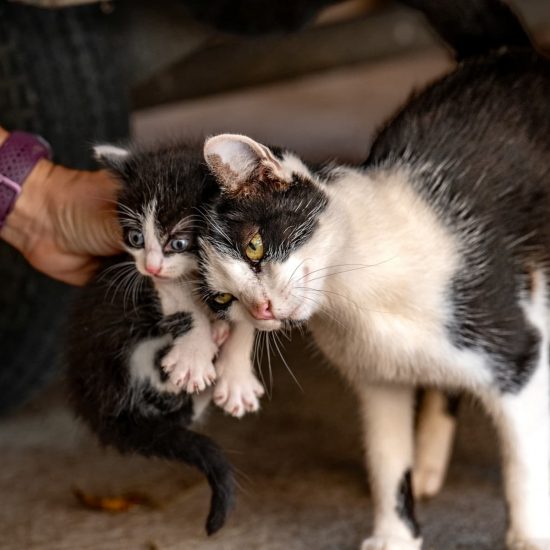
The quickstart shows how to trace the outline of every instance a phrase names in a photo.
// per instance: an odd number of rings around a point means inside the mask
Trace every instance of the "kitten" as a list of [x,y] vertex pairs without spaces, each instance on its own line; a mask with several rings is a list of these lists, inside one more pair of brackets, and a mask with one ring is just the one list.
[[412,491],[414,392],[417,385],[470,392],[486,406],[498,427],[504,458],[504,476],[508,510],[507,546],[514,550],[550,550],[550,390],[548,377],[550,249],[550,110],[550,63],[537,54],[511,11],[498,0],[465,0],[455,3],[416,0],[409,2],[422,10],[463,59],[457,69],[411,100],[378,135],[363,167],[328,165],[320,169],[309,166],[289,151],[269,148],[247,137],[228,134],[212,137],[205,143],[205,157],[223,191],[212,210],[209,230],[200,240],[207,299],[220,298],[223,317],[267,331],[306,321],[318,346],[352,384],[360,398],[374,510],[374,534],[363,542],[362,550],[415,550],[422,547],[421,531],[414,515]]
[[203,223],[196,210],[213,197],[216,188],[204,165],[199,148],[181,146],[148,152],[132,152],[111,146],[98,146],[95,154],[121,182],[117,210],[127,253],[106,261],[92,282],[80,292],[71,320],[67,355],[72,402],[76,411],[98,436],[103,444],[111,445],[122,451],[183,461],[200,469],[207,477],[212,489],[211,507],[207,522],[207,531],[210,535],[221,527],[232,504],[234,485],[232,470],[222,450],[210,438],[186,429],[201,413],[209,403],[212,394],[207,389],[217,377],[212,360],[229,332],[227,323],[218,321],[211,326],[208,310],[192,293],[196,269],[196,235]]

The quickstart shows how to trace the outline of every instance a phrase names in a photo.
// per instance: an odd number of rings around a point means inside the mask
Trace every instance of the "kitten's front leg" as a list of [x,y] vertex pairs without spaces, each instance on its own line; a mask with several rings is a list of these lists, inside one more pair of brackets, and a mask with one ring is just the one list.
[[190,288],[184,284],[172,281],[165,283],[157,283],[156,288],[159,296],[161,308],[164,317],[160,323],[160,331],[171,334],[173,341],[170,349],[161,360],[161,367],[168,375],[172,383],[190,393],[200,392],[214,383],[216,376],[213,360],[219,348],[214,341],[210,320],[206,314],[203,306],[195,300]]
[[374,509],[374,531],[372,536],[363,542],[361,550],[419,550],[422,545],[419,527],[414,516],[414,501],[412,493],[411,471],[413,458],[413,426],[414,390],[410,387],[383,385],[373,385],[362,389],[360,393],[363,415],[366,458]]
[[219,348],[214,341],[209,319],[198,307],[192,312],[181,312],[170,315],[164,318],[161,323],[161,329],[171,334],[173,338],[171,347],[161,360],[161,367],[175,385],[189,393],[196,393],[201,392],[214,383],[216,379],[216,372],[212,362]]
[[254,340],[255,328],[247,322],[237,322],[232,328],[228,338],[222,347],[216,363],[218,378],[214,392],[213,399],[216,404],[230,414],[236,417],[241,417],[247,412],[253,412],[259,410],[259,399],[264,393],[264,388],[255,376],[251,357]]

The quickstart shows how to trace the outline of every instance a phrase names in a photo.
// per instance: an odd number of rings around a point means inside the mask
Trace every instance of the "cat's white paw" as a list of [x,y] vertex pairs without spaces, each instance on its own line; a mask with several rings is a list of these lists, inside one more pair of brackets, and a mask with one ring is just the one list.
[[180,390],[184,390],[188,393],[198,393],[203,391],[210,386],[216,381],[216,371],[212,362],[217,347],[204,343],[201,345],[193,345],[193,343],[183,340],[182,342],[176,343],[164,357],[161,362],[161,367],[168,375],[171,383],[177,386]]
[[524,537],[518,536],[513,533],[509,533],[507,537],[507,550],[550,550],[550,535],[549,535],[543,539],[527,539]]
[[227,321],[221,320],[215,320],[211,326],[212,338],[214,342],[218,348],[222,346],[229,336],[230,332],[230,325]]
[[242,417],[245,413],[258,411],[260,407],[259,399],[264,393],[264,388],[252,372],[245,372],[232,373],[225,369],[220,376],[214,390],[213,400],[215,404],[231,415],[238,418]]
[[374,536],[364,540],[361,546],[361,550],[420,550],[422,546],[422,539],[407,540],[397,537]]

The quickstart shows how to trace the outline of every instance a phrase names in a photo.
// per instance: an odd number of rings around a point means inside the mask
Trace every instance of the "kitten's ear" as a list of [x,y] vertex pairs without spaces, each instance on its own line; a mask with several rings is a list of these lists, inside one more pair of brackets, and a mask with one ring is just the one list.
[[220,134],[206,140],[204,147],[204,157],[209,167],[225,190],[233,194],[237,194],[247,189],[251,191],[256,184],[276,183],[280,186],[285,183],[287,179],[280,161],[275,156],[270,149],[246,136],[234,134]]
[[120,147],[108,144],[95,145],[93,149],[94,153],[94,158],[105,167],[124,175],[126,163],[130,155],[130,151]]

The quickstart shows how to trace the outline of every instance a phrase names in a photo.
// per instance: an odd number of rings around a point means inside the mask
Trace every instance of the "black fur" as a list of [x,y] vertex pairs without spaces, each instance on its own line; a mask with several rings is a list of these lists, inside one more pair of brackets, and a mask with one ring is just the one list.
[[297,30],[313,19],[317,12],[329,5],[343,0],[294,0],[290,2],[283,2],[275,0],[210,0],[206,2],[202,0],[182,0],[194,17],[223,31],[242,34],[255,34],[271,32],[285,32]]
[[179,312],[166,316],[160,321],[160,327],[163,332],[171,335],[173,339],[188,332],[193,326],[193,322],[192,315],[186,312]]
[[[298,247],[308,240],[313,233],[318,222],[319,214],[326,208],[327,200],[325,194],[311,183],[294,174],[294,180],[286,187],[274,192],[270,188],[253,196],[248,196],[244,199],[227,195],[220,196],[215,203],[215,208],[210,215],[215,223],[210,223],[205,238],[219,250],[238,258],[246,258],[244,251],[254,229],[261,227],[264,247],[264,261],[284,261]],[[298,232],[292,231],[298,227],[303,228]],[[261,269],[261,261],[258,267]]]
[[422,12],[439,35],[452,49],[456,58],[460,60],[470,57],[481,55],[504,48],[529,48],[531,44],[529,37],[515,15],[506,4],[499,0],[400,0],[405,4]]
[[[185,392],[174,393],[160,389],[168,377],[160,367],[160,361],[170,349],[172,340],[192,329],[193,323],[190,313],[181,312],[167,317],[162,315],[157,294],[150,279],[136,274],[141,279],[134,292],[128,293],[121,286],[120,271],[115,267],[132,260],[129,255],[121,255],[106,262],[91,283],[81,290],[75,302],[69,324],[67,351],[68,379],[71,401],[76,413],[89,425],[103,444],[112,446],[122,452],[133,452],[183,462],[196,467],[205,474],[212,489],[211,506],[206,525],[208,535],[222,527],[233,502],[234,480],[231,467],[223,451],[210,438],[187,429],[193,418],[193,398]],[[120,223],[127,229],[138,221],[129,218],[128,209],[140,213],[153,200],[157,201],[159,213],[156,224],[168,235],[171,227],[185,216],[196,214],[198,206],[211,197],[215,189],[203,164],[199,148],[181,146],[148,153],[133,153],[126,160],[112,159],[107,163],[122,182],[119,200]],[[151,359],[151,372],[158,380],[137,379],[131,376],[130,359],[137,345],[151,339],[158,339],[158,348]],[[194,218],[190,232],[200,228],[200,218]]]
[[[193,220],[200,219],[200,208],[216,195],[217,188],[213,179],[205,168],[200,145],[176,144],[164,148],[148,151],[131,151],[127,159],[121,160],[101,159],[122,183],[119,199],[119,204],[132,211],[144,214],[147,207],[154,199],[157,203],[158,216],[157,221],[158,227],[166,232],[181,220],[188,216],[192,216]],[[119,206],[119,213],[124,233],[136,226],[127,218],[127,212]]]
[[411,471],[409,468],[405,473],[400,483],[396,497],[397,502],[396,507],[397,514],[410,530],[414,538],[418,538],[420,535],[420,528],[415,516],[415,506],[412,488],[412,476]]
[[409,103],[383,130],[375,141],[365,167],[374,171],[401,165],[413,173],[413,182],[453,234],[459,235],[463,243],[463,267],[452,282],[451,292],[456,314],[448,329],[456,345],[461,348],[482,348],[493,356],[496,377],[502,391],[518,392],[530,377],[537,355],[539,338],[518,303],[522,295],[533,286],[527,273],[532,265],[548,265],[550,245],[550,198],[548,184],[550,176],[550,112],[547,108],[547,99],[550,95],[550,62],[529,49],[482,55],[466,60],[451,74],[433,85]]

